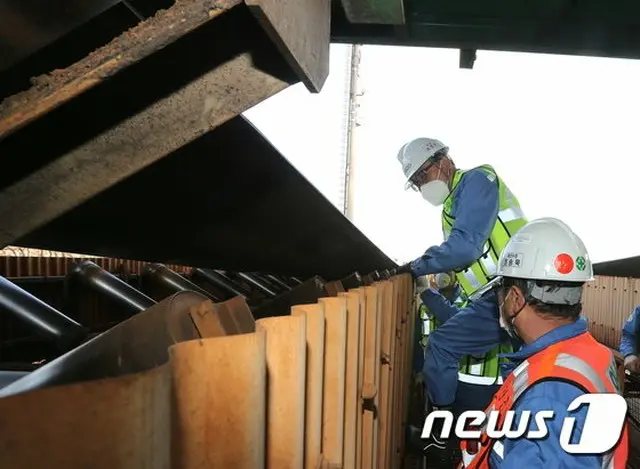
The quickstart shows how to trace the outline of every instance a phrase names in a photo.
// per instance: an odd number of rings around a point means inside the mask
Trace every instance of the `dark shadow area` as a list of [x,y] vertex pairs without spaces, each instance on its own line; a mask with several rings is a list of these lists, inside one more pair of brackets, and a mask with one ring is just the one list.
[[116,257],[243,272],[267,272],[308,278],[317,275],[330,280],[340,279],[356,271],[367,272],[396,266],[309,182],[243,117],[236,117],[209,133],[109,189],[38,230],[17,241],[19,245]]

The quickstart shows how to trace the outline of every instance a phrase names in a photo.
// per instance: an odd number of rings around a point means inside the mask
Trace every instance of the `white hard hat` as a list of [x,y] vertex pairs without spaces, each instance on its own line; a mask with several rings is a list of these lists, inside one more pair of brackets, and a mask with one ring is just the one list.
[[525,279],[571,282],[585,282],[593,280],[593,269],[586,247],[580,238],[563,222],[554,218],[541,218],[530,222],[521,228],[509,241],[500,256],[497,276]]
[[427,138],[418,138],[409,142],[402,146],[398,153],[398,159],[402,167],[402,169],[408,181],[428,160],[437,154],[442,153],[447,153],[449,149],[439,140]]

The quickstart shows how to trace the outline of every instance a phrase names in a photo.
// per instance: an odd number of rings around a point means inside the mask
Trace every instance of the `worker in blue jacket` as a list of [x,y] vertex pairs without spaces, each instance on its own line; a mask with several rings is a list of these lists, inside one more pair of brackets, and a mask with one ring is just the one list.
[[[452,316],[466,301],[460,288],[455,279],[455,274],[451,273],[440,273],[433,276],[425,276],[417,281],[418,311],[416,318],[414,356],[414,362],[415,383],[421,395],[424,395],[424,359],[425,349],[430,333]],[[440,301],[432,300],[427,303],[422,298],[439,297]],[[426,306],[433,304],[433,308]]]
[[[404,145],[397,155],[407,180],[407,187],[420,192],[425,200],[435,206],[443,206],[441,221],[445,240],[441,245],[431,247],[420,257],[400,268],[399,272],[409,272],[416,278],[424,275],[453,271],[466,297],[471,297],[484,287],[497,270],[498,257],[510,238],[527,222],[516,198],[492,168],[486,165],[466,171],[458,170],[448,154],[448,148],[436,139],[418,138]],[[426,385],[432,408],[451,408],[454,403],[459,381],[478,386],[487,386],[489,396],[501,382],[497,354],[504,336],[501,332],[495,295],[485,295],[471,307],[466,308],[454,315],[432,333],[427,345],[424,370]],[[459,366],[460,357],[465,355],[480,357],[478,361],[461,370]],[[429,301],[428,292],[424,298]]]
[[639,318],[640,314],[640,306],[638,306],[633,311],[623,326],[621,341],[619,349],[624,358],[624,367],[631,372],[640,372],[640,362],[638,346],[638,341],[640,338],[639,330],[640,326],[640,322]]
[[[535,439],[529,437],[528,432],[541,429],[534,416],[523,430],[528,433],[511,437],[488,436],[479,448],[476,440],[461,443],[463,466],[470,469],[573,468],[626,468],[628,434],[625,427],[626,403],[622,397],[613,352],[598,342],[588,333],[586,321],[581,316],[581,300],[585,283],[593,280],[593,269],[586,249],[580,238],[562,221],[551,218],[543,218],[530,223],[514,236],[503,252],[495,285],[499,303],[501,326],[512,336],[521,338],[525,345],[518,351],[504,356],[510,362],[503,365],[505,383],[495,396],[489,408],[505,417],[507,412],[514,412],[512,422],[521,422],[525,414],[531,417],[542,411],[554,411],[546,420],[547,437]],[[571,408],[572,401],[586,394],[608,394],[615,399],[594,412],[601,416],[606,411],[607,419],[591,418],[592,404]],[[582,443],[587,446],[588,453],[570,453],[561,444],[566,435],[570,444]],[[599,436],[587,430],[585,426],[590,421],[600,432]],[[511,258],[519,258],[522,263],[506,265]],[[580,442],[583,434],[590,434],[590,442]],[[512,429],[521,425],[511,423]]]

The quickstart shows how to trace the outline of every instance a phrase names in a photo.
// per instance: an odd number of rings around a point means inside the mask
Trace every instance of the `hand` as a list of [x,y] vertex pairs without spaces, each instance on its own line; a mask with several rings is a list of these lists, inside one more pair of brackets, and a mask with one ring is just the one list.
[[631,372],[640,372],[640,358],[636,355],[630,355],[624,358],[624,367]]
[[421,276],[423,277],[418,277],[416,280],[416,288],[419,293],[425,290],[430,287],[430,284],[425,276]]
[[398,275],[406,273],[408,273],[412,275],[413,278],[414,276],[413,271],[411,267],[411,263],[408,263],[403,265],[397,269],[397,273]]

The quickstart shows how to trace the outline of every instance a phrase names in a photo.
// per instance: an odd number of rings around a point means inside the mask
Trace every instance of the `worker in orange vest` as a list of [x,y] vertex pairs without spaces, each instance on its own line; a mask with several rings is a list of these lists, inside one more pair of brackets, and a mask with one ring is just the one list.
[[[508,243],[500,256],[497,276],[491,283],[491,288],[497,293],[501,325],[510,335],[519,337],[525,345],[517,352],[503,355],[510,361],[510,374],[505,370],[505,381],[485,412],[485,426],[472,427],[479,439],[462,441],[461,447],[463,459],[459,468],[475,469],[538,468],[625,468],[628,454],[628,440],[626,418],[626,402],[620,394],[616,365],[612,351],[595,340],[587,330],[586,323],[580,316],[582,292],[584,283],[593,279],[592,267],[586,248],[578,236],[564,222],[551,218],[543,218],[527,223]],[[547,438],[534,439],[529,432],[507,438],[493,433],[493,429],[515,428],[524,417],[537,415],[541,411],[553,411],[554,415],[546,420]],[[598,398],[598,402],[610,402],[598,417],[596,404],[577,406],[574,400]],[[576,454],[571,448],[588,445],[590,454]],[[531,417],[528,426],[528,430],[537,430],[538,421]],[[575,431],[567,433],[567,416]],[[493,415],[494,427],[490,429],[491,421],[488,415]],[[584,395],[602,393],[606,396]],[[590,421],[587,429],[587,414]]]

